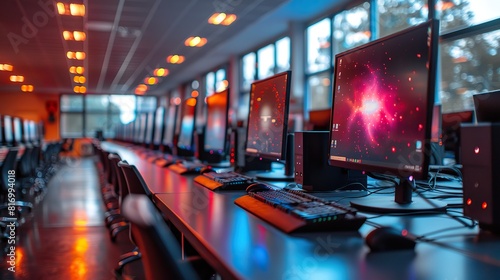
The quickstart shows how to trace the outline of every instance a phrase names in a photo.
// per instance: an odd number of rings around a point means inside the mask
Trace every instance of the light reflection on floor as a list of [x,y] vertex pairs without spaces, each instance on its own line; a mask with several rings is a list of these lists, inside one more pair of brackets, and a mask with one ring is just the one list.
[[[25,225],[16,230],[19,240],[16,247],[16,273],[9,272],[7,262],[2,261],[0,265],[0,279],[69,279],[73,280],[86,279],[113,279],[112,272],[121,254],[126,252],[132,248],[126,232],[119,237],[116,244],[111,243],[108,231],[103,222],[104,207],[100,195],[100,189],[93,161],[89,159],[73,160],[69,165],[64,166],[49,184],[49,190],[43,201],[35,209],[35,217]],[[131,267],[127,273],[133,274],[137,271],[141,275],[140,263]]]

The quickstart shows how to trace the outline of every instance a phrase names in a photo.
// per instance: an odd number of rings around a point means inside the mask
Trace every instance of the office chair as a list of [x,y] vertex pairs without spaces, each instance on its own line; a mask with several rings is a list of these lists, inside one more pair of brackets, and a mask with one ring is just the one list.
[[[139,250],[135,242],[134,237],[132,231],[132,225],[129,224],[128,228],[129,230],[129,238],[131,242],[135,247],[132,251],[121,255],[116,268],[114,270],[116,276],[121,276],[126,265],[135,261],[141,259],[142,255]],[[124,167],[131,170],[130,165],[125,161],[119,161],[117,164],[117,172],[118,170],[120,175],[118,178],[124,190],[121,203],[120,202],[121,207],[120,212],[121,214],[123,210],[123,199],[129,195],[130,191],[130,187],[128,182],[125,177]],[[135,172],[131,175],[135,176]],[[113,236],[113,233],[110,234]],[[112,237],[112,241],[114,240]]]
[[[17,160],[18,148],[16,147],[11,147],[7,153],[0,167],[0,177],[1,190],[0,197],[2,204],[0,205],[0,209],[6,209],[8,206],[8,195],[10,186],[9,185],[9,171],[15,170],[16,160]],[[31,211],[34,205],[30,202],[22,201],[16,197],[16,201],[14,202],[14,206],[19,210],[26,208]],[[21,211],[16,211],[18,218],[21,218]],[[16,193],[18,192],[17,188],[17,184],[13,187],[16,189]]]
[[[140,195],[145,197],[151,201],[152,195],[143,178],[136,166],[127,164],[128,163],[122,161],[117,164],[122,170],[127,184],[129,193],[124,199],[126,200],[129,195]],[[196,255],[197,256],[191,256],[182,261],[188,262],[193,265],[196,269],[195,273],[202,279],[209,279],[214,275],[214,270],[200,256]],[[124,217],[131,222],[130,227],[130,239],[139,249],[140,253],[144,257],[145,252],[143,252],[138,242],[138,234],[137,225],[132,221],[129,218],[125,213],[125,211],[131,211],[126,209],[127,207],[123,201],[121,212]],[[119,275],[124,267],[122,266],[134,260],[127,259],[125,263],[119,262],[119,266],[115,270]],[[167,228],[174,239],[176,246],[180,244],[171,231]],[[159,213],[160,217],[161,223],[167,226],[166,222],[162,218]],[[178,258],[181,259],[180,249]],[[133,254],[133,251],[127,254]],[[162,279],[165,277],[160,277],[158,279]],[[177,279],[176,277],[171,279]]]
[[124,197],[128,195],[128,187],[127,189],[125,178],[122,171],[118,166],[118,164],[121,160],[120,155],[111,153],[109,156],[110,163],[110,167],[114,177],[113,181],[117,188],[116,192],[118,196],[117,198],[118,204],[118,208],[109,210],[105,214],[105,224],[109,227],[111,240],[115,242],[118,234],[123,231],[129,229],[129,222],[125,219],[121,213],[121,204],[124,198]]
[[181,261],[181,250],[177,241],[158,211],[153,205],[152,201],[144,194],[130,194],[123,200],[123,214],[132,224],[132,233],[136,243],[142,254],[142,260],[146,279],[187,279],[185,280],[199,279],[190,262]]

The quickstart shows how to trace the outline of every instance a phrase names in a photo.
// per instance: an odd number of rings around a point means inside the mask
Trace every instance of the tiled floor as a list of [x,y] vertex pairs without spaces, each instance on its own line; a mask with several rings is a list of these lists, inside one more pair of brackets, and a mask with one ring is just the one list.
[[[0,266],[0,279],[114,279],[113,269],[116,265],[120,255],[134,248],[129,241],[127,231],[120,233],[116,243],[112,243],[108,235],[108,231],[103,222],[104,209],[100,193],[96,169],[91,158],[76,160],[67,161],[49,183],[47,195],[35,208],[33,217],[23,226],[17,229],[16,260],[15,274],[8,270],[9,266],[5,254],[1,253],[2,259]],[[126,268],[127,279],[142,279],[142,272],[140,262]]]

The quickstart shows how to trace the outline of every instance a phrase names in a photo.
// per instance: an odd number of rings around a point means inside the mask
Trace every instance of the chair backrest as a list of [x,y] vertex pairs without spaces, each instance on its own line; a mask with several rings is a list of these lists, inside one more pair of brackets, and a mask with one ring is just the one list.
[[118,189],[119,204],[120,206],[123,200],[128,194],[129,193],[127,185],[126,180],[123,173],[121,168],[117,164],[121,161],[121,157],[117,154],[110,154],[109,156],[111,168],[113,171]]
[[18,148],[14,147],[11,147],[7,153],[0,167],[0,175],[1,193],[5,195],[8,191],[9,175],[8,177],[9,170],[14,170],[15,168],[16,160],[17,158]]
[[144,180],[142,176],[134,165],[130,165],[127,163],[122,161],[118,163],[118,166],[122,168],[123,173],[129,189],[129,194],[142,194],[147,195],[151,199],[151,193]]
[[121,159],[120,157],[117,153],[113,152],[110,152],[106,160],[108,161],[110,178],[110,182],[113,187],[113,190],[118,196],[120,193],[118,182],[118,175],[117,170],[114,165],[117,165],[113,162],[112,157],[118,157],[118,163]]
[[181,249],[176,239],[155,207],[150,199],[146,195],[130,194],[124,200],[124,205],[122,214],[132,223],[132,229],[135,241],[142,255],[142,260],[146,279],[184,279],[188,280],[199,279],[190,263],[181,261]]

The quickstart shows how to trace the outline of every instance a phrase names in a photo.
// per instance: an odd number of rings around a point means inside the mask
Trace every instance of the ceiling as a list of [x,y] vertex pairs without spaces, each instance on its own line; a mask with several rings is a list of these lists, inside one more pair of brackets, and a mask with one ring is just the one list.
[[[228,60],[231,55],[237,55],[249,50],[267,38],[272,38],[286,31],[289,20],[305,20],[333,6],[340,1],[314,0],[255,0],[251,1],[237,0],[110,0],[103,1],[91,0],[74,0],[73,3],[83,3],[87,7],[85,17],[75,17],[56,14],[55,1],[47,0],[2,0],[0,7],[0,64],[5,63],[13,65],[13,72],[0,71],[0,92],[19,92],[22,84],[9,81],[10,75],[24,75],[24,84],[33,84],[35,93],[72,93],[75,86],[74,75],[69,72],[70,66],[85,66],[85,84],[87,93],[126,94],[134,93],[135,88],[159,66],[169,69],[169,75],[160,79],[159,84],[149,87],[148,94],[161,94],[180,83],[209,71]],[[215,26],[207,23],[208,18],[216,11],[237,14],[237,19],[231,26]],[[87,39],[83,42],[65,41],[62,36],[64,30],[85,30]],[[190,36],[200,36],[208,38],[208,43],[200,48],[185,47],[184,42]],[[167,64],[165,58],[173,54],[185,55],[185,62],[179,65]],[[66,59],[66,51],[85,51],[86,57],[83,61]]]

